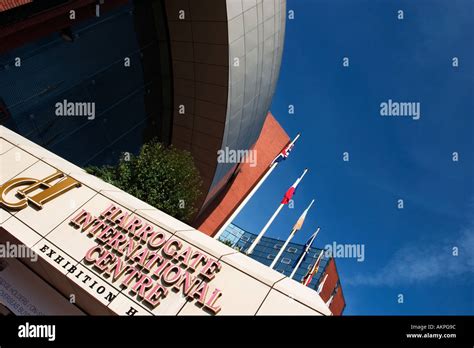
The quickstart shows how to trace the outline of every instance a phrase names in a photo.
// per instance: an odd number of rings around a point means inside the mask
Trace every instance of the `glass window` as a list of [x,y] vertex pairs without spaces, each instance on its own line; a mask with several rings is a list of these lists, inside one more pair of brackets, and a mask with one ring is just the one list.
[[288,250],[288,252],[292,253],[296,253],[298,249],[294,247],[289,247]]
[[288,264],[292,263],[291,262],[291,259],[287,258],[283,258],[281,261],[281,263]]
[[275,257],[275,255],[269,254],[267,257],[267,259],[273,260]]
[[281,249],[282,245],[283,244],[275,244],[274,247],[274,249]]

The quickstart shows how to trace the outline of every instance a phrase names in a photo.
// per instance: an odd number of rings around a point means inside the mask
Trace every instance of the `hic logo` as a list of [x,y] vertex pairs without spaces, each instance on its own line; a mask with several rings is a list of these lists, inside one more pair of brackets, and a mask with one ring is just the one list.
[[[13,210],[21,210],[27,207],[31,203],[38,209],[42,209],[43,204],[57,197],[75,187],[81,187],[81,183],[59,171],[40,180],[32,178],[16,178],[9,181],[0,186],[0,206]],[[22,186],[26,186],[25,188],[17,190],[16,195],[22,197],[15,202],[10,201],[7,197],[8,193],[14,189]],[[32,196],[27,195],[38,190],[42,190],[42,191]]]

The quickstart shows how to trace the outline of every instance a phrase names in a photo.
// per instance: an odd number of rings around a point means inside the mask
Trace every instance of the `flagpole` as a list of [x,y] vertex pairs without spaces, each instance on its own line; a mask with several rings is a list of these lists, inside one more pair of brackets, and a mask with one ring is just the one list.
[[305,256],[306,256],[310,249],[313,242],[320,230],[320,228],[318,227],[305,250],[305,251],[298,261],[297,265],[296,265],[291,274],[291,275],[288,277],[292,279],[300,266]]
[[[279,153],[271,163],[269,169],[265,174],[259,181],[257,184],[239,205],[237,208],[225,222],[218,232],[214,235],[214,239],[219,239],[222,234],[227,228],[230,224],[246,205],[252,197],[258,190],[277,166],[280,163],[275,160],[281,155]],[[284,149],[289,148],[294,145],[300,136],[299,132],[292,141]]]
[[[322,249],[318,257],[311,270],[310,275],[314,272],[315,269],[323,254],[324,249],[323,251]],[[310,282],[312,279],[312,276],[308,276],[308,277],[303,283],[303,285],[307,286]],[[308,281],[309,279],[310,281]]]
[[268,221],[257,237],[249,248],[246,252],[247,255],[250,255],[253,251],[255,247],[259,242],[269,227],[273,222],[276,217],[284,206],[286,204],[281,203],[270,219]]
[[278,259],[279,259],[289,243],[293,237],[296,231],[296,230],[294,227],[293,229],[289,236],[285,242],[277,255],[274,259],[270,266],[270,268],[272,268],[273,269],[276,264]]
[[[299,132],[295,137],[285,148],[286,149],[291,149],[292,147],[298,139],[299,138],[301,134]],[[270,165],[274,164],[276,160],[277,160],[281,153],[281,151],[274,159],[271,163]]]
[[[256,246],[259,242],[268,229],[280,212],[285,205],[285,203],[280,203],[279,207],[276,210],[272,216],[268,221],[249,248],[246,252],[247,255],[250,255],[253,251]],[[302,175],[297,179],[293,185],[295,188],[303,178],[307,172],[308,170],[309,169],[305,169]]]
[[276,162],[272,164],[270,168],[267,172],[254,188],[245,198],[242,202],[238,207],[226,221],[222,227],[219,230],[214,237],[215,239],[219,239],[222,234],[227,228],[230,224],[241,211],[252,197],[258,190],[272,172],[277,166],[279,162]]
[[306,168],[301,176],[301,177],[298,178],[295,183],[294,186],[297,187],[303,178],[306,174],[308,170],[307,168]]
[[317,291],[318,294],[320,294],[324,286],[326,280],[328,276],[328,274],[326,274],[322,281],[319,285]]
[[[287,246],[291,240],[294,236],[297,230],[301,229],[306,214],[314,203],[314,199],[313,199],[307,208],[306,208],[301,216],[293,228],[289,236],[274,259],[270,266],[273,269],[279,259],[283,253],[286,249]],[[300,224],[300,222],[301,218],[302,220]]]
[[331,296],[326,303],[326,304],[329,308],[333,300],[335,293],[336,295],[337,289]]

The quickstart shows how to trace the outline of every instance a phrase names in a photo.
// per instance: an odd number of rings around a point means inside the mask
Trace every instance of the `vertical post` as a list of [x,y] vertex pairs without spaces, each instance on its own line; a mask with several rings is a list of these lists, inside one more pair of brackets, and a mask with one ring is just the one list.
[[277,255],[269,267],[273,269],[276,264],[278,260],[281,256],[292,238],[293,238],[294,234],[296,231],[296,229],[293,229]]
[[247,255],[250,255],[265,233],[276,217],[280,212],[282,208],[283,208],[285,204],[280,204],[279,206],[272,216],[268,221],[257,237],[249,248],[246,252]]
[[[213,237],[218,240],[222,234],[230,224],[246,205],[248,202],[258,190],[272,172],[277,166],[279,163],[277,160],[282,154],[285,150],[289,152],[300,136],[299,132],[292,141],[276,156],[269,166],[269,168],[265,174],[255,187],[251,191],[239,205],[238,207],[225,222],[218,231]],[[285,155],[288,156],[288,153]]]
[[322,249],[319,255],[310,272],[309,274],[308,272],[308,277],[303,281],[303,285],[308,286],[312,279],[313,275],[314,272],[323,254],[324,249],[323,251]]
[[289,199],[292,197],[296,189],[296,188],[307,172],[309,170],[306,168],[303,173],[295,182],[286,192],[284,196],[284,198],[281,202],[280,205],[267,223],[257,237],[250,247],[247,251],[247,255],[251,254],[263,235],[269,227],[281,210],[285,204],[287,204]]
[[258,190],[272,172],[277,166],[279,162],[276,162],[272,164],[270,168],[258,183],[252,190],[245,198],[238,207],[232,214],[225,222],[224,224],[214,236],[215,239],[219,239],[220,237],[226,229],[235,218],[241,211],[252,197]]
[[316,231],[310,241],[308,245],[307,245],[303,254],[300,258],[297,264],[293,270],[289,278],[293,278],[297,270],[300,266],[304,258],[307,254],[308,253],[315,238],[319,232],[320,228],[318,227]]

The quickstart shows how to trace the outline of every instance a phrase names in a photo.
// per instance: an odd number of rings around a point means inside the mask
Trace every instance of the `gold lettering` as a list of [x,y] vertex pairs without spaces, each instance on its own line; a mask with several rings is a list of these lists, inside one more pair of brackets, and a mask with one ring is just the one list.
[[[8,181],[1,186],[0,187],[0,205],[12,210],[20,210],[26,208],[30,202],[39,209],[41,209],[45,203],[57,197],[75,187],[81,187],[81,183],[59,171],[57,172],[40,180],[32,178],[18,178]],[[21,197],[17,202],[8,202],[5,196],[16,187],[28,185],[26,188],[17,191],[17,195]],[[29,193],[41,189],[43,191],[33,196],[28,196]],[[64,178],[64,179],[51,186],[51,182]]]

